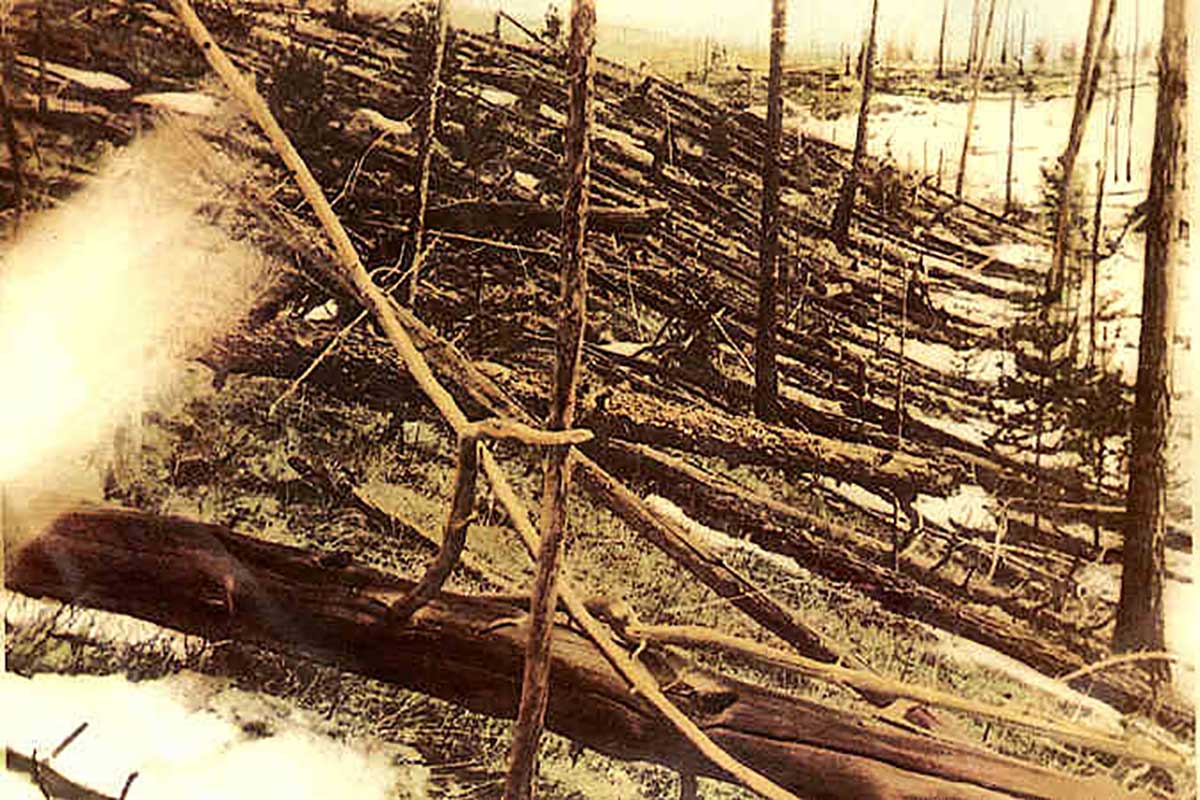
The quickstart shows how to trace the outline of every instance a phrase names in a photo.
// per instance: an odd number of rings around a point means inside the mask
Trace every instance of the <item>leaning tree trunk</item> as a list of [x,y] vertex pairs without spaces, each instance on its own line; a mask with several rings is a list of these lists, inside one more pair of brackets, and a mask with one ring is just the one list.
[[864,57],[862,91],[855,143],[850,170],[842,186],[832,225],[832,236],[835,242],[844,246],[847,241],[849,229],[862,161],[866,146],[869,105],[873,88],[873,68],[879,0],[873,0],[871,20]]
[[1047,298],[1052,301],[1059,297],[1062,291],[1071,204],[1070,187],[1076,158],[1081,144],[1090,103],[1092,75],[1094,56],[1097,49],[1097,28],[1099,23],[1101,0],[1092,0],[1089,15],[1084,50],[1081,61],[1079,82],[1077,86],[1074,110],[1066,147],[1060,161],[1061,166],[1060,187],[1056,216],[1054,242],[1050,269],[1047,279]]
[[[1147,229],[1137,390],[1131,430],[1132,448],[1121,592],[1114,635],[1114,650],[1162,650],[1164,646],[1164,620],[1163,597],[1168,428],[1170,419],[1170,384],[1177,306],[1175,291],[1185,257],[1184,240],[1186,205],[1187,0],[1164,0],[1164,20],[1158,67],[1159,86],[1147,216]],[[1158,671],[1165,674],[1165,661]]]
[[981,48],[977,55],[971,97],[968,105],[967,118],[962,149],[957,177],[955,194],[958,198],[962,198],[966,170],[966,166],[975,112],[992,31],[996,0],[989,0],[987,16]]
[[[564,139],[567,183],[562,214],[560,300],[554,385],[547,425],[550,430],[566,430],[572,426],[586,313],[587,281],[585,251],[590,176],[589,151],[592,116],[593,49],[595,41],[595,11],[593,0],[574,0],[572,5],[567,74],[569,82],[568,114]],[[520,703],[504,797],[508,800],[526,800],[532,797],[536,758],[548,701],[554,616],[558,601],[558,571],[562,560],[567,497],[570,480],[569,448],[552,448],[546,458],[540,526],[541,537],[529,613],[530,633],[526,648]]]
[[437,110],[442,81],[442,72],[448,28],[447,0],[437,0],[432,21],[432,40],[428,75],[426,103],[422,113],[416,182],[417,207],[413,230],[413,251],[407,293],[408,304],[414,304],[419,285],[422,255],[425,245],[424,240],[432,158],[437,132]]
[[763,167],[763,188],[761,212],[761,234],[758,285],[758,310],[755,355],[755,388],[754,401],[756,417],[765,421],[773,421],[776,415],[778,384],[775,337],[780,225],[779,201],[780,181],[779,155],[782,143],[782,63],[785,46],[786,18],[786,0],[773,0],[771,27],[770,64],[768,92],[767,135]]

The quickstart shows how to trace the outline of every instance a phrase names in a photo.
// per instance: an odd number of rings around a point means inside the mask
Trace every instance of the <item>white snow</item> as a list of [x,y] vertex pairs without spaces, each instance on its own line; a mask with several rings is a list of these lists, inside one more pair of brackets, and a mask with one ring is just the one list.
[[891,501],[856,484],[843,482],[829,476],[820,476],[817,483],[824,489],[848,501],[862,509],[878,514],[890,516],[893,512],[893,505]]
[[168,111],[197,116],[211,116],[216,112],[217,100],[213,97],[204,93],[194,92],[163,92],[140,94],[133,98],[134,103],[145,105]]
[[906,412],[910,417],[931,427],[970,443],[985,447],[988,436],[994,433],[997,427],[993,422],[975,417],[969,417],[964,420],[958,420],[929,413],[914,404],[905,408]]
[[500,89],[492,87],[484,87],[480,90],[480,94],[484,101],[492,105],[503,107],[510,107],[514,105],[519,98],[516,94]]
[[353,112],[351,119],[351,125],[357,125],[366,127],[380,133],[384,133],[406,138],[414,133],[412,127],[408,122],[391,118],[374,109],[366,107],[360,107]]
[[954,494],[946,498],[919,493],[914,502],[914,506],[926,520],[948,530],[957,527],[979,532],[992,533],[998,529],[996,514],[998,510],[998,503],[992,495],[980,486],[973,484],[962,484]]
[[[83,70],[52,62],[46,60],[45,65],[47,72],[87,88],[100,91],[123,92],[128,91],[133,87],[128,82],[121,78],[112,74],[98,71]],[[37,67],[37,59],[28,56],[18,55],[16,60],[23,66],[29,68]]]
[[331,299],[322,305],[312,309],[305,315],[304,320],[312,322],[323,322],[332,320],[336,318],[339,310],[337,302]]
[[656,514],[686,529],[698,540],[708,545],[718,552],[735,550],[749,553],[793,575],[799,570],[793,558],[766,550],[750,541],[737,538],[718,530],[709,527],[693,519],[674,503],[666,498],[654,494],[644,497],[644,503]]
[[514,172],[513,179],[518,186],[529,191],[535,191],[541,182],[538,177],[529,173],[518,170]]
[[1041,673],[1021,662],[988,647],[937,628],[925,626],[937,640],[936,650],[957,663],[995,671],[1045,694],[1075,705],[1086,714],[1088,723],[1108,733],[1120,736],[1123,732],[1120,712],[1108,705],[1073,689],[1065,684]]
[[[134,683],[119,675],[100,676],[39,674],[30,679],[11,673],[0,676],[0,707],[5,708],[4,744],[29,756],[35,748],[43,758],[83,721],[88,726],[50,765],[67,778],[114,797],[119,796],[129,773],[138,772],[127,796],[130,800],[154,798],[221,798],[231,800],[270,797],[307,798],[352,797],[364,799],[427,798],[428,770],[423,767],[393,767],[396,748],[338,741],[318,730],[318,718],[287,703],[234,689],[220,679],[184,672],[163,679]],[[24,784],[9,774],[4,797],[35,799],[41,796],[32,783]]]

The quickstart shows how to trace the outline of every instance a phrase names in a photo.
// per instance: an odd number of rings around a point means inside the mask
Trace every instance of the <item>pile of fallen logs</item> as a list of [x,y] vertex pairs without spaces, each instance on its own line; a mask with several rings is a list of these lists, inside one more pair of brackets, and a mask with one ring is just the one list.
[[[782,414],[777,426],[748,420],[757,216],[763,121],[657,80],[648,103],[634,74],[602,61],[596,78],[590,304],[601,321],[588,332],[586,396],[577,421],[597,434],[576,456],[576,473],[588,490],[708,586],[801,652],[826,662],[847,656],[734,570],[688,529],[649,508],[638,493],[652,488],[710,527],[741,534],[826,576],[851,582],[889,608],[992,646],[1050,674],[1063,674],[1103,658],[1106,644],[1071,614],[1071,575],[1078,564],[1113,556],[1062,532],[1075,503],[1096,500],[1071,473],[1059,472],[1038,492],[1024,462],[962,437],[930,419],[990,420],[988,387],[929,363],[902,359],[892,344],[909,271],[922,264],[935,306],[941,290],[987,302],[1021,302],[1042,280],[1037,270],[990,256],[979,245],[1037,236],[925,187],[901,220],[859,206],[847,254],[823,238],[845,152],[817,140],[785,147],[784,226],[792,264],[779,341]],[[426,360],[464,408],[529,423],[545,414],[556,278],[554,236],[562,194],[559,138],[566,102],[560,57],[550,50],[501,43],[460,32],[444,99],[431,193],[427,279],[414,311],[393,307]],[[265,3],[199,9],[238,65],[268,90],[300,48],[323,63],[320,129],[286,132],[315,146],[304,153],[368,269],[403,266],[416,200],[412,187],[418,157],[404,122],[421,96],[407,27],[380,19],[332,19],[312,11]],[[145,93],[203,89],[205,64],[170,13],[152,3],[49,1],[42,29],[19,7],[11,25],[21,58],[5,110],[44,153],[55,140],[126,142],[147,119]],[[831,796],[1059,796],[1020,766],[968,768],[960,752],[910,761],[929,741],[898,744],[849,732],[867,750],[848,755],[836,734],[813,745],[803,716],[784,717],[767,693],[709,676],[693,696],[716,707],[688,707],[732,751],[798,791],[813,791],[831,772],[844,777]],[[327,251],[281,234],[267,243],[305,275],[285,277],[270,303],[203,357],[218,372],[298,377],[339,337],[306,382],[353,400],[392,408],[399,393],[418,394],[411,373],[366,326],[343,329],[361,298],[354,288],[329,277]],[[426,660],[432,651],[461,653],[464,676],[481,660],[509,677],[453,698],[492,713],[513,713],[519,634],[489,630],[504,609],[465,599],[443,598],[376,663],[361,649],[346,665],[450,695]],[[259,545],[183,525],[155,530],[192,548],[233,552],[246,578],[227,588],[219,625],[309,648],[372,631],[368,585],[394,595],[400,585],[377,575],[362,576],[354,602],[321,596],[322,576],[285,566],[303,557],[280,549],[259,564],[313,588],[296,618],[326,620],[327,629],[281,634],[261,596],[242,606],[236,587],[272,585],[252,569]],[[551,692],[555,704],[594,681],[605,719],[558,719],[565,732],[591,742],[599,730],[619,733],[595,746],[676,763],[702,761],[669,735],[642,699],[630,699],[610,665],[565,630],[562,658],[588,680]],[[831,521],[752,491],[702,468],[712,458],[771,467],[790,479],[831,478],[892,503],[892,516],[861,507],[844,521]],[[1004,501],[1046,500],[1039,516],[1010,513],[1005,542],[925,523],[913,506],[919,495],[949,496],[963,483],[978,483]],[[258,140],[214,126],[209,134],[259,160],[277,190],[264,213],[309,230],[314,224],[273,153]],[[955,351],[990,345],[976,323],[943,311],[904,320],[908,341]],[[62,195],[85,179],[65,157],[56,172],[10,163],[0,177],[21,203]],[[1093,675],[1091,693],[1132,712],[1153,694],[1138,672]],[[32,549],[21,590],[79,599],[78,588],[60,587]],[[144,545],[145,523],[83,520],[117,532],[104,541],[113,548]],[[211,596],[206,613],[182,597],[165,622],[177,626],[214,624]],[[1155,712],[1171,728],[1191,727],[1192,709],[1169,698]],[[333,297],[344,317],[330,324],[303,321],[304,311]],[[119,75],[127,88],[81,84],[71,69]],[[887,771],[900,769],[977,787],[936,788]],[[56,533],[37,546],[68,553],[87,542]],[[666,164],[659,143],[665,107],[675,145]],[[36,86],[47,78],[56,88],[48,110],[40,110]],[[700,360],[655,358],[671,347],[699,352]],[[211,595],[203,575],[187,574],[201,596]],[[140,601],[119,611],[150,614],[153,601]],[[863,785],[908,787],[870,795]],[[390,662],[404,652],[424,668]],[[30,144],[14,134],[8,146],[18,151]],[[485,375],[475,360],[503,365]],[[893,401],[902,380],[908,407]],[[63,63],[37,67],[47,52]],[[1106,789],[1069,789],[1099,798]]]

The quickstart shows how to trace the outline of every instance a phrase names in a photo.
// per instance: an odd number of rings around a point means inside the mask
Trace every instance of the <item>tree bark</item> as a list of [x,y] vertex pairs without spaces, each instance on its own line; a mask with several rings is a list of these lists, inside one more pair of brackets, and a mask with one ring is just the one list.
[[879,0],[873,0],[871,20],[864,57],[862,94],[851,166],[842,186],[832,224],[832,238],[841,246],[846,245],[857,190],[862,158],[865,154],[870,100],[873,87],[874,74],[873,70]]
[[938,46],[937,73],[937,78],[940,80],[944,78],[944,61],[945,39],[948,17],[948,12],[949,0],[944,0],[942,13]]
[[962,196],[966,171],[966,167],[972,131],[975,112],[992,31],[996,0],[989,0],[987,15],[981,48],[977,55],[971,97],[968,105],[966,126],[964,132],[963,144],[956,182],[955,194],[958,198]]
[[1064,278],[1067,242],[1072,205],[1071,200],[1071,182],[1074,172],[1074,166],[1082,140],[1090,107],[1093,63],[1099,46],[1097,42],[1102,0],[1092,0],[1090,8],[1071,125],[1069,131],[1067,144],[1060,160],[1061,173],[1051,266],[1047,278],[1047,297],[1050,302],[1056,302],[1061,296]]
[[1004,210],[1005,215],[1012,212],[1012,188],[1015,142],[1015,126],[1017,91],[1015,85],[1011,92],[1009,110],[1009,132],[1006,165],[1005,197]]
[[[590,178],[590,140],[592,119],[593,57],[596,18],[593,0],[572,0],[567,70],[569,83],[568,113],[564,138],[567,185],[562,212],[560,299],[553,392],[546,426],[549,431],[565,430],[573,426],[586,312],[587,279],[586,240]],[[521,696],[504,795],[507,800],[526,800],[533,797],[537,753],[550,693],[551,646],[558,595],[558,574],[563,556],[566,507],[570,481],[569,447],[551,448],[546,457],[539,528],[540,540],[529,614],[530,632],[525,654]]]
[[[1131,434],[1132,448],[1127,505],[1126,539],[1120,597],[1114,636],[1114,650],[1164,650],[1163,593],[1168,431],[1171,415],[1172,350],[1177,318],[1176,289],[1185,261],[1187,198],[1186,190],[1187,20],[1186,0],[1164,0],[1164,19],[1158,66],[1159,89],[1147,215],[1147,229],[1138,375]],[[1159,662],[1156,671],[1166,674],[1165,662]]]
[[779,199],[780,183],[780,150],[782,146],[782,61],[784,56],[786,29],[786,0],[772,0],[770,62],[768,91],[767,132],[764,157],[758,285],[758,309],[755,350],[755,385],[754,404],[756,416],[761,420],[772,421],[777,417],[778,383],[775,338],[780,225]]
[[432,27],[434,39],[431,45],[431,59],[427,83],[427,95],[421,118],[416,192],[418,205],[414,222],[412,265],[407,291],[407,304],[414,305],[420,281],[420,257],[425,245],[425,231],[432,157],[437,134],[437,114],[442,85],[442,72],[448,29],[448,0],[436,0]]
[[[516,710],[521,655],[529,635],[519,598],[441,594],[404,625],[388,621],[388,604],[411,591],[412,583],[355,564],[341,565],[317,553],[241,536],[219,526],[125,509],[96,508],[66,513],[12,555],[5,585],[15,591],[130,615],[215,640],[233,639],[296,651],[339,668],[417,690],[492,716],[511,717]],[[1128,797],[1110,779],[1069,776],[968,744],[916,735],[849,712],[761,688],[680,662],[670,651],[650,645],[641,658],[667,692],[723,746],[804,797],[882,800],[1093,797],[1102,799]],[[563,622],[553,627],[553,690],[546,719],[553,730],[612,757],[654,761],[684,772],[728,780],[638,694],[631,693],[626,682],[587,638]]]

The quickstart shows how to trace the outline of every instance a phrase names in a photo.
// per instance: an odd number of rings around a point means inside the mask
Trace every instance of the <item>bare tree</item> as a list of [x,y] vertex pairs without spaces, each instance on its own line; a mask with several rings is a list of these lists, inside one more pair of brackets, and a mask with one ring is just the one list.
[[1131,46],[1131,61],[1130,100],[1129,105],[1127,150],[1125,166],[1126,181],[1132,181],[1132,159],[1133,145],[1134,115],[1138,75],[1137,70],[1137,62],[1140,34],[1140,0],[1133,0],[1134,12],[1134,27],[1133,40]]
[[944,78],[944,61],[945,39],[948,17],[948,12],[949,0],[943,0],[943,7],[939,37],[938,50],[938,60],[937,77],[939,80]]
[[969,74],[976,60],[978,47],[980,15],[980,4],[981,0],[973,0],[969,46],[968,51],[968,57],[966,62],[964,71]]
[[432,25],[431,59],[427,77],[426,103],[421,116],[416,193],[418,205],[414,225],[412,263],[406,299],[409,304],[415,303],[420,279],[421,255],[424,251],[425,221],[427,210],[432,157],[437,135],[437,111],[442,81],[441,76],[448,30],[448,0],[436,0]]
[[768,90],[767,135],[763,168],[763,187],[761,213],[761,234],[759,268],[759,289],[755,360],[755,414],[764,421],[772,421],[776,414],[778,386],[775,335],[780,223],[779,206],[780,174],[779,155],[782,143],[782,61],[784,56],[786,28],[786,0],[772,0],[770,60]]
[[835,242],[843,247],[847,241],[850,221],[859,179],[862,159],[865,153],[870,100],[873,88],[874,74],[873,70],[879,0],[873,0],[871,20],[864,55],[862,90],[855,143],[850,170],[844,180],[833,218],[831,229],[831,234]]
[[[1172,347],[1177,319],[1176,281],[1185,265],[1186,213],[1187,0],[1164,0],[1163,28],[1158,63],[1159,87],[1147,213],[1147,228],[1137,389],[1132,421],[1132,451],[1127,501],[1122,580],[1113,644],[1117,651],[1164,649],[1164,617],[1163,600],[1167,435],[1171,412]],[[1166,667],[1163,661],[1157,672],[1165,677]]]
[[1050,269],[1047,279],[1047,298],[1052,302],[1061,296],[1065,267],[1066,250],[1071,207],[1071,194],[1070,189],[1075,163],[1082,140],[1093,95],[1092,76],[1096,54],[1100,49],[1098,30],[1102,0],[1092,0],[1090,10],[1072,120],[1066,147],[1060,159],[1060,188],[1056,214],[1054,244]]
[[[593,53],[595,38],[595,9],[593,0],[572,0],[567,66],[569,84],[568,111],[564,141],[567,183],[562,212],[561,278],[554,386],[547,426],[550,431],[566,430],[573,424],[580,357],[586,316],[586,271],[585,248],[590,180],[590,132],[592,119]],[[567,496],[570,476],[568,448],[555,448],[546,456],[540,524],[540,542],[529,616],[530,631],[525,657],[521,697],[504,797],[508,800],[527,800],[531,797],[537,750],[543,728],[548,697],[554,615],[558,600],[558,571],[562,559]]]
[[967,118],[958,173],[956,179],[956,196],[961,198],[963,191],[968,153],[973,125],[973,121],[982,80],[983,70],[990,41],[993,23],[996,0],[989,0],[988,9],[982,43],[976,62],[971,97],[968,105]]

